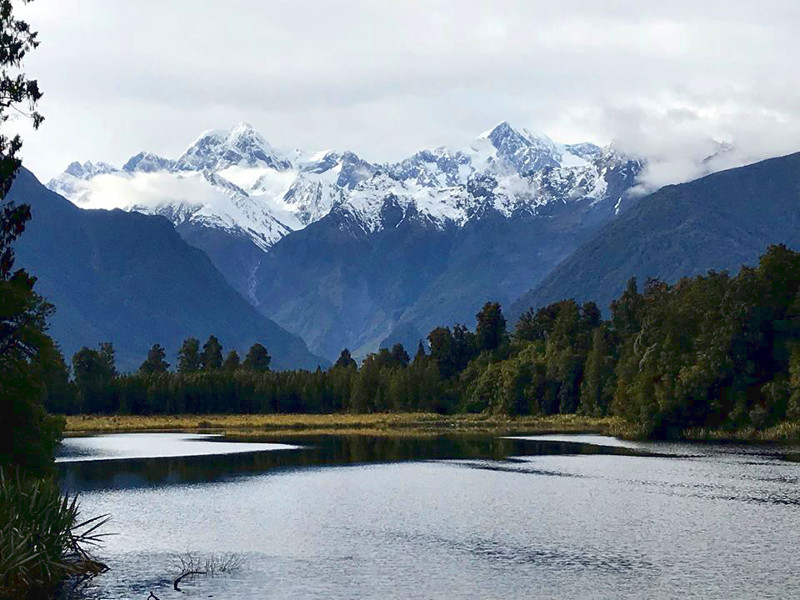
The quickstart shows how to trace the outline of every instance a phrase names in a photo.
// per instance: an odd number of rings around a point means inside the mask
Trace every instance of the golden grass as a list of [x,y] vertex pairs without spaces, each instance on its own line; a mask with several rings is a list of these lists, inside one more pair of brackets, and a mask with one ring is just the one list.
[[374,414],[340,414],[198,415],[142,416],[116,416],[80,415],[67,417],[66,435],[90,433],[211,430],[234,434],[272,433],[291,434],[411,435],[471,432],[574,433],[579,432],[612,434],[622,430],[622,423],[618,419],[585,417],[576,415],[556,415],[544,417],[521,417],[513,418],[490,415],[458,415],[446,416],[430,413],[378,413]]
[[787,421],[765,429],[748,428],[731,431],[703,428],[695,428],[684,430],[683,435],[685,439],[696,441],[720,441],[743,442],[777,442],[796,443],[800,442],[800,422]]
[[[176,431],[212,431],[234,436],[273,434],[290,435],[315,435],[428,436],[446,433],[527,433],[536,434],[563,433],[596,433],[631,439],[641,437],[641,433],[631,424],[619,418],[569,415],[507,417],[499,415],[473,414],[445,416],[433,413],[401,413],[336,414],[203,415],[123,416],[78,415],[66,417],[66,436],[93,433]],[[786,422],[760,431],[752,428],[733,431],[697,428],[683,431],[683,439],[695,441],[772,442],[800,442],[800,422]]]

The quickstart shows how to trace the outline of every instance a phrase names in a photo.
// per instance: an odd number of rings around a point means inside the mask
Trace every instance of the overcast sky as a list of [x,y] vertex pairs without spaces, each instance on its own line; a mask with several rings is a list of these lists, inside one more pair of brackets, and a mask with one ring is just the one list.
[[427,146],[460,146],[501,120],[542,132],[559,141],[619,142],[624,148],[651,156],[659,166],[652,178],[686,179],[712,138],[735,143],[742,161],[800,150],[800,0],[479,1],[405,0],[37,0],[20,11],[40,33],[41,45],[28,59],[27,69],[46,93],[40,107],[46,119],[39,132],[25,132],[24,163],[45,181],[74,160],[105,160],[118,165],[143,148],[174,158],[203,130],[249,121],[276,147],[351,150],[372,161],[399,159]]

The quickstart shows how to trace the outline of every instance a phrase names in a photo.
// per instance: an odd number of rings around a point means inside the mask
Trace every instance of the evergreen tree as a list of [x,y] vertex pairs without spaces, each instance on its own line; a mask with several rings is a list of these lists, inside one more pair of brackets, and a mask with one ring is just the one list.
[[591,301],[583,303],[580,309],[581,321],[580,325],[584,333],[595,329],[602,321],[602,315],[600,310],[595,302]]
[[565,304],[574,303],[572,300],[562,300],[536,310],[531,308],[524,312],[517,323],[515,331],[515,336],[518,340],[535,342],[540,341],[546,341],[555,324],[557,318]]
[[170,365],[166,361],[166,350],[159,344],[154,344],[149,351],[146,359],[139,368],[139,372],[143,374],[159,374],[167,372]]
[[99,350],[98,355],[103,367],[108,374],[109,372],[111,378],[116,377],[118,374],[116,367],[116,353],[112,343],[110,342],[103,342],[99,344]]
[[178,352],[178,373],[185,374],[196,372],[200,370],[202,365],[200,353],[200,343],[198,339],[194,338],[188,338],[183,343]]
[[349,349],[344,348],[341,352],[339,357],[334,365],[334,368],[357,368],[357,365],[354,359],[352,359]]
[[506,321],[502,313],[500,304],[496,302],[487,302],[476,316],[477,321],[476,336],[476,340],[478,351],[492,351],[498,348],[504,341],[506,334]]
[[410,357],[401,343],[397,343],[393,345],[391,350],[391,354],[393,358],[396,365],[404,367],[408,365],[410,361]]
[[424,361],[427,357],[427,356],[424,344],[422,340],[419,340],[418,347],[414,357],[414,362],[420,361]]
[[240,358],[236,350],[231,350],[225,359],[222,369],[227,372],[232,372],[237,371],[240,367]]
[[211,335],[203,346],[202,352],[200,356],[200,363],[203,371],[216,371],[221,369],[223,360],[222,355],[222,346],[216,336]]
[[452,332],[449,327],[437,327],[431,331],[428,337],[430,348],[430,357],[437,366],[441,377],[447,379],[454,375],[457,371],[457,360],[455,354],[455,345]]
[[104,343],[99,351],[84,347],[77,351],[73,357],[72,362],[74,376],[77,386],[83,390],[109,383],[117,375],[113,360],[113,348],[110,344]]
[[452,357],[455,371],[459,372],[466,368],[469,363],[478,353],[477,336],[468,330],[466,326],[461,324],[457,324],[453,327],[452,336]]
[[579,412],[592,416],[605,415],[612,400],[615,383],[614,378],[614,371],[615,361],[606,328],[601,326],[593,330],[591,348],[586,360],[585,373],[580,388],[580,395]]
[[520,315],[519,319],[515,327],[514,337],[518,340],[527,341],[534,341],[540,338],[536,320],[536,310],[532,307],[530,307]]
[[398,366],[392,352],[385,348],[380,348],[377,353],[370,353],[367,358],[368,359],[375,362],[378,369],[389,369]]
[[[0,466],[9,464],[35,474],[41,474],[50,469],[60,434],[61,421],[48,416],[42,404],[46,389],[37,371],[50,368],[45,363],[59,352],[46,333],[47,320],[55,309],[34,292],[35,278],[21,269],[15,270],[14,243],[23,232],[31,215],[29,205],[16,205],[7,198],[21,163],[18,153],[23,143],[19,135],[10,138],[0,133]],[[41,95],[36,81],[29,79],[19,71],[26,54],[38,46],[36,34],[26,23],[15,18],[11,2],[4,0],[0,5],[0,14],[2,42],[0,56],[0,125],[5,124],[11,116],[21,114],[30,116],[34,128],[38,128],[43,118],[36,108]]]
[[618,300],[612,301],[611,305],[612,321],[615,330],[621,337],[626,338],[640,330],[642,315],[644,308],[644,300],[642,295],[638,291],[637,281],[635,277],[631,277],[628,282],[625,290]]
[[269,370],[269,366],[271,361],[271,357],[266,349],[263,345],[256,343],[251,346],[245,358],[243,365],[245,369],[254,371],[265,372]]
[[103,413],[113,412],[116,408],[112,383],[117,374],[114,359],[114,349],[110,343],[103,343],[98,350],[83,347],[74,354],[72,360],[73,374],[78,391],[81,410],[92,413],[96,412]]

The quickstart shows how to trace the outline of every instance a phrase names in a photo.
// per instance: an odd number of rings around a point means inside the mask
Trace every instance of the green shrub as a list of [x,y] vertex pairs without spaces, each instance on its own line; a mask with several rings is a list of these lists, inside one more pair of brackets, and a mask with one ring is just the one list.
[[0,469],[0,598],[31,599],[50,597],[61,581],[73,575],[91,575],[105,570],[105,566],[93,560],[86,549],[98,543],[102,535],[98,530],[106,521],[106,517],[96,517],[80,522],[76,495],[62,494],[54,481],[22,477],[19,472]]

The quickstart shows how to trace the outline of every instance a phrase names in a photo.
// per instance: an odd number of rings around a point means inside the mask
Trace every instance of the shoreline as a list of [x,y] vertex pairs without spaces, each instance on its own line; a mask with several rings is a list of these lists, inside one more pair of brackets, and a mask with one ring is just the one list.
[[[478,414],[442,415],[431,413],[379,413],[361,414],[335,413],[331,414],[271,414],[157,415],[140,416],[124,415],[80,415],[66,416],[65,437],[109,433],[162,432],[192,432],[223,433],[230,436],[267,435],[354,435],[389,436],[441,435],[447,433],[494,433],[501,434],[518,433],[541,434],[578,433],[607,435],[624,439],[638,439],[630,425],[618,417],[589,417],[577,415],[524,416],[518,417]],[[700,428],[685,429],[678,441],[733,443],[773,443],[800,444],[800,422],[785,422],[763,430],[751,428],[731,431]]]
[[397,413],[337,414],[287,414],[175,415],[129,416],[107,415],[83,415],[67,416],[64,434],[68,437],[84,434],[187,431],[194,432],[220,432],[230,435],[272,434],[295,435],[317,434],[403,436],[412,435],[437,435],[445,433],[502,433],[521,432],[546,434],[563,433],[585,433],[618,435],[623,425],[622,421],[613,417],[596,418],[573,415],[556,415],[544,417],[524,417],[512,418],[500,416],[475,414],[459,415],[441,415],[433,413]]
[[800,445],[800,422],[783,422],[776,425],[763,429],[748,428],[730,431],[704,428],[693,428],[682,431],[682,439],[691,442],[710,442],[751,444],[755,443],[768,444],[781,444]]

